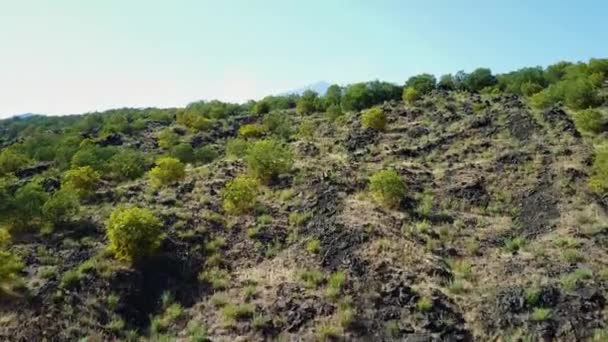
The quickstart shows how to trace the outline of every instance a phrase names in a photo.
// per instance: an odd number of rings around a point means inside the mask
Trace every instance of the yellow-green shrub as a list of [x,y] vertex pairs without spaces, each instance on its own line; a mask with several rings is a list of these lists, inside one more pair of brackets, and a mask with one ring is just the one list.
[[268,182],[274,177],[282,173],[288,172],[291,169],[293,162],[291,153],[287,147],[286,147],[278,141],[273,139],[267,139],[255,142],[250,148],[247,155],[246,160],[250,173],[263,182]]
[[141,208],[120,208],[113,211],[110,217],[106,223],[107,234],[110,244],[110,248],[118,259],[130,261],[137,260],[152,255],[158,248],[163,240],[163,236],[161,231],[162,225],[160,220],[150,210]]
[[239,135],[245,138],[258,138],[264,135],[265,131],[265,127],[263,125],[257,124],[248,124],[241,126],[239,129]]
[[45,219],[49,221],[49,223],[54,224],[65,222],[69,220],[79,212],[79,205],[77,195],[65,190],[61,190],[54,193],[44,205],[42,211]]
[[396,171],[392,170],[383,170],[376,173],[370,177],[370,190],[375,200],[390,207],[398,205],[401,200],[404,196],[406,192],[406,188],[404,183]]
[[404,88],[403,95],[403,101],[409,103],[413,103],[420,98],[420,93],[413,87],[406,87],[408,88]]
[[153,186],[158,187],[165,186],[169,184],[177,182],[181,180],[185,177],[185,166],[178,159],[170,157],[164,157],[156,160],[156,166],[147,173]]
[[65,174],[62,185],[62,189],[73,192],[81,198],[89,196],[95,189],[101,175],[90,166],[84,166],[68,170]]
[[574,114],[574,120],[576,125],[580,130],[593,133],[598,133],[603,129],[605,124],[605,120],[601,112],[597,110],[591,109],[587,109],[579,111]]
[[387,120],[386,116],[383,110],[379,107],[375,107],[368,110],[363,113],[361,118],[362,126],[365,128],[372,128],[378,130],[384,130],[386,126]]
[[239,176],[226,184],[222,194],[224,210],[231,214],[241,214],[250,210],[255,206],[256,198],[258,194],[258,182],[252,178],[244,176]]

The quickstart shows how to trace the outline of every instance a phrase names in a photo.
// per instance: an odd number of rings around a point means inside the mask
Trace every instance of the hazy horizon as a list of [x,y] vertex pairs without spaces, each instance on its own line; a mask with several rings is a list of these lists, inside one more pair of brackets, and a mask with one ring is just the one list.
[[26,0],[1,6],[0,39],[3,51],[0,55],[0,118],[23,113],[72,114],[123,107],[175,107],[201,99],[240,102],[303,87],[318,81],[342,84],[378,79],[402,84],[409,76],[423,72],[439,75],[460,70],[470,71],[477,67],[488,67],[499,73],[527,66],[546,65],[562,60],[576,61],[608,56],[608,47],[599,43],[608,35],[608,29],[603,23],[608,4],[601,1],[581,1],[574,6],[568,3],[513,1],[489,4],[483,1],[436,1],[408,3],[401,1],[309,1],[305,3],[288,3],[276,0],[268,1],[123,1],[113,0],[91,3],[68,0],[47,1]]

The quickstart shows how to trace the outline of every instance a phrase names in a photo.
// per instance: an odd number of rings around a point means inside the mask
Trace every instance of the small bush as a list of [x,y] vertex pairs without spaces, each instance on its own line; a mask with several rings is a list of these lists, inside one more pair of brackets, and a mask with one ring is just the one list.
[[70,192],[63,190],[61,190],[54,193],[44,205],[42,209],[44,217],[53,224],[56,224],[69,221],[72,218],[79,212],[79,206],[78,199],[76,195]]
[[328,285],[326,291],[327,296],[331,298],[337,298],[341,293],[343,288],[346,283],[347,278],[346,273],[342,271],[337,271],[339,272],[334,273],[329,277],[328,281]]
[[376,173],[370,177],[370,190],[375,200],[390,207],[397,206],[405,195],[406,191],[405,185],[401,178],[395,170],[383,170]]
[[100,174],[91,167],[89,166],[83,166],[85,167],[80,167],[69,170],[65,173],[62,185],[62,188],[68,191],[74,192],[78,197],[83,198],[90,196],[95,190],[100,179]]
[[589,185],[591,190],[599,194],[603,194],[608,192],[608,144],[604,144],[596,147],[595,152],[594,162],[592,166],[592,175],[589,180]]
[[289,138],[293,133],[293,129],[291,119],[289,115],[284,112],[276,111],[268,114],[264,116],[263,120],[263,124],[266,130],[279,137],[285,139]]
[[181,180],[185,177],[185,168],[184,164],[177,159],[170,157],[164,157],[157,160],[156,165],[153,169],[148,172],[148,175],[153,186],[158,187],[165,186],[169,184],[177,182]]
[[320,241],[317,239],[311,239],[313,240],[309,240],[306,245],[306,250],[311,253],[315,254],[319,252],[320,251],[321,245]]
[[210,163],[216,159],[219,155],[216,148],[211,145],[207,145],[200,148],[195,151],[195,159],[200,162],[204,164],[206,164]]
[[249,147],[249,143],[245,140],[240,138],[236,138],[228,141],[226,145],[226,155],[230,157],[237,158],[244,158],[247,153]]
[[298,227],[302,226],[308,222],[312,217],[312,213],[307,211],[305,212],[292,212],[289,216],[289,222],[290,226],[294,227]]
[[19,278],[19,274],[22,270],[24,266],[20,259],[16,256],[12,254],[8,251],[0,249],[0,294],[3,287],[9,286],[16,282]]
[[227,183],[222,194],[224,210],[231,214],[241,214],[249,211],[255,207],[258,190],[258,182],[252,178],[241,176]]
[[310,120],[303,120],[299,127],[298,132],[298,136],[302,139],[311,139],[314,135],[316,128],[315,124]]
[[257,124],[248,124],[241,126],[239,129],[239,135],[245,138],[257,138],[262,137],[265,133],[265,128],[263,125]]
[[579,130],[592,133],[598,133],[602,131],[605,124],[605,120],[601,112],[593,109],[588,109],[579,111],[574,114],[574,120],[576,125]]
[[316,271],[305,271],[300,274],[300,278],[308,288],[315,288],[325,281],[325,277],[322,272]]
[[535,308],[530,318],[534,321],[540,322],[549,320],[552,316],[552,312],[550,309],[546,308]]
[[543,87],[537,83],[531,82],[526,82],[521,85],[521,92],[526,96],[531,96],[538,93],[543,90]]
[[290,171],[293,163],[291,152],[282,144],[276,140],[270,139],[256,141],[249,150],[246,159],[248,168],[251,174],[263,182],[268,182],[274,177],[280,174]]
[[361,119],[362,125],[365,128],[372,128],[381,131],[385,129],[387,121],[386,115],[382,109],[378,107],[376,107],[363,112]]
[[433,302],[431,298],[425,296],[423,297],[422,297],[417,301],[416,306],[419,311],[424,312],[428,311],[432,308],[433,304]]
[[157,250],[163,239],[161,230],[162,225],[159,219],[149,209],[135,208],[122,208],[114,210],[106,224],[107,234],[111,249],[115,254],[118,259],[132,261],[149,256]]
[[165,129],[159,133],[158,138],[157,136],[159,146],[165,149],[169,149],[175,145],[179,142],[179,137],[172,129],[168,128]]
[[404,102],[412,104],[420,98],[420,94],[415,88],[411,87],[408,87],[404,89],[403,94],[403,100]]
[[195,161],[195,152],[193,147],[189,144],[185,143],[181,143],[171,148],[170,155],[175,158],[179,159],[183,163],[191,163]]
[[27,157],[10,149],[5,149],[0,152],[0,175],[16,172],[17,171],[28,163]]
[[331,121],[335,121],[335,120],[343,115],[343,113],[339,105],[335,104],[328,106],[325,117]]
[[123,150],[112,157],[109,162],[109,169],[113,177],[119,179],[126,179],[133,180],[142,176],[148,167],[148,162],[141,152],[131,150]]

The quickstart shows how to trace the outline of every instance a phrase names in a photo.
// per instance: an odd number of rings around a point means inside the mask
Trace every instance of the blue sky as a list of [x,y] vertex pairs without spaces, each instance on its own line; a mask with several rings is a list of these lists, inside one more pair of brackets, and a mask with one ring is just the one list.
[[606,14],[608,10],[608,1],[571,1],[527,0],[494,1],[316,0],[299,1],[291,0],[106,0],[102,1],[64,0],[3,0],[0,6],[0,117],[26,112],[53,114],[69,114],[127,106],[182,106],[194,100],[216,98],[229,101],[242,101],[303,86],[321,80],[343,84],[378,79],[402,83],[408,76],[423,72],[439,74],[485,66],[498,73],[525,66],[545,65],[561,60],[586,60],[591,57],[608,57]]

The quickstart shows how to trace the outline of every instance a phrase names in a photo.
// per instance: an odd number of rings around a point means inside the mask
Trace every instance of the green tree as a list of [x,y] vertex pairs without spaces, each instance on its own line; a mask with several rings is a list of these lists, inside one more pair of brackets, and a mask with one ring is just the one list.
[[456,87],[456,83],[453,75],[451,74],[446,74],[441,76],[439,81],[437,85],[438,88],[446,90],[454,90],[458,87]]
[[363,112],[361,118],[362,126],[365,128],[372,128],[381,131],[385,129],[387,121],[386,115],[382,109],[383,108],[375,107]]
[[597,106],[600,102],[597,92],[597,90],[591,81],[585,78],[580,78],[566,83],[565,102],[567,106],[575,110],[588,108]]
[[107,235],[110,243],[110,248],[118,259],[129,261],[136,261],[151,255],[159,248],[163,240],[161,221],[149,209],[135,208],[120,208],[113,211],[106,224]]
[[427,94],[434,90],[436,86],[436,80],[435,76],[428,74],[421,74],[419,75],[413,76],[408,79],[405,84],[405,88],[413,88],[421,94]]
[[371,99],[371,95],[365,83],[357,83],[348,86],[345,90],[342,99],[342,106],[345,110],[349,111],[356,110],[360,110],[369,107],[372,103]]
[[293,162],[291,151],[285,146],[275,139],[258,140],[250,147],[246,157],[247,166],[251,174],[263,182],[268,182],[274,177],[282,173],[286,173],[291,169]]
[[470,91],[478,92],[479,91],[486,87],[489,87],[497,84],[496,78],[492,73],[490,69],[486,68],[476,68],[472,73],[468,74],[464,80],[464,84],[466,88]]
[[177,182],[181,180],[185,177],[185,166],[178,159],[170,157],[164,157],[156,160],[156,166],[149,171],[148,175],[152,185],[155,187],[160,187],[168,185]]
[[242,176],[240,176],[227,183],[222,193],[224,211],[230,214],[242,214],[254,208],[256,202],[256,198],[258,194],[258,182],[253,178]]
[[258,102],[254,105],[252,110],[254,114],[261,115],[268,113],[270,110],[270,105],[265,101],[263,100]]
[[300,115],[307,115],[312,114],[316,110],[316,106],[318,99],[318,94],[314,91],[310,90],[306,90],[298,100],[296,104],[296,112]]
[[329,106],[334,105],[340,106],[342,95],[342,89],[339,85],[335,84],[334,84],[330,86],[329,86],[327,90],[325,95],[325,99],[327,103]]

